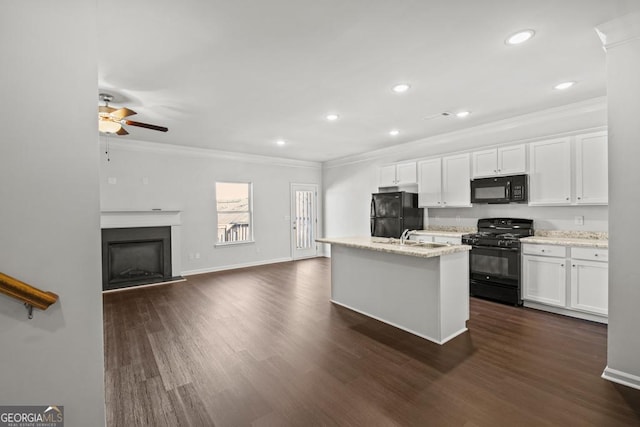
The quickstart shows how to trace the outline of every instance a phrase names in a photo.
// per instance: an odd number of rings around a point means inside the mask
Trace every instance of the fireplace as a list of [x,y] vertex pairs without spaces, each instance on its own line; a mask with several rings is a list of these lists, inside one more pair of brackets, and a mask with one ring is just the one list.
[[171,260],[171,227],[167,226],[155,227],[109,228],[102,230],[103,290],[111,290],[145,284],[150,284],[173,280]]

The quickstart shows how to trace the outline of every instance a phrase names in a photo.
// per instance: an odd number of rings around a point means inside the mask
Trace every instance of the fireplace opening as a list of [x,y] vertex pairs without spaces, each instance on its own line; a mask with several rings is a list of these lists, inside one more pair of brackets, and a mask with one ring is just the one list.
[[171,227],[139,227],[137,228],[111,228],[102,230],[103,280],[103,290],[110,290],[145,284],[149,284],[172,280],[171,253]]

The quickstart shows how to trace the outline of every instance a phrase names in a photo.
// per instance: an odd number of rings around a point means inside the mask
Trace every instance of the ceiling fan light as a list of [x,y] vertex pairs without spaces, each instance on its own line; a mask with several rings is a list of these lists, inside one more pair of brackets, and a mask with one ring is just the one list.
[[114,122],[110,120],[105,120],[101,119],[100,121],[99,119],[99,131],[102,133],[107,133],[114,134],[118,132],[122,127],[121,123]]

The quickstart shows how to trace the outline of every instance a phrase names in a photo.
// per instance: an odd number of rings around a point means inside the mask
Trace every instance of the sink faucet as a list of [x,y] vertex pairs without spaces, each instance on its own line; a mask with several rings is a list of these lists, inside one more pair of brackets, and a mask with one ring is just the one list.
[[402,234],[400,238],[400,244],[403,245],[404,245],[405,241],[409,238],[409,236],[415,233],[415,230],[405,229]]

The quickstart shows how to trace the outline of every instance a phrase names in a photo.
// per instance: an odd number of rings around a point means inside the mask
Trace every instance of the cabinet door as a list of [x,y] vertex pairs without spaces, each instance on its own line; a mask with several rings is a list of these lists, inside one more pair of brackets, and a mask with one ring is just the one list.
[[551,140],[530,143],[529,205],[571,205],[571,146],[569,137]]
[[608,264],[604,262],[597,262],[578,260],[572,260],[571,275],[571,307],[578,310],[604,315],[608,315]]
[[492,176],[496,175],[498,173],[497,158],[497,149],[491,149],[487,150],[472,152],[473,178]]
[[523,299],[550,305],[564,307],[566,304],[566,272],[565,259],[561,258],[530,256],[523,256]]
[[388,165],[386,166],[380,167],[379,172],[379,184],[378,182],[379,187],[383,187],[396,186],[396,165]]
[[397,185],[410,184],[417,184],[417,175],[416,162],[408,162],[406,163],[401,163],[396,165],[396,177]]
[[419,203],[419,207],[438,207],[442,206],[442,175],[441,158],[435,158],[433,159],[425,160],[418,163],[418,181]]
[[471,206],[470,199],[470,157],[469,153],[444,157],[442,159],[443,185],[442,189],[443,197],[443,207],[456,206]]
[[580,135],[576,137],[576,204],[607,204],[608,200],[608,165],[607,132],[599,132],[585,135]]
[[499,174],[504,175],[524,174],[526,171],[526,145],[523,144],[517,145],[498,148],[497,153],[497,169]]

